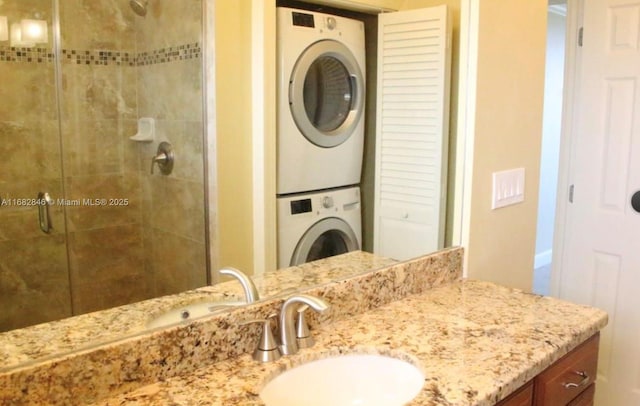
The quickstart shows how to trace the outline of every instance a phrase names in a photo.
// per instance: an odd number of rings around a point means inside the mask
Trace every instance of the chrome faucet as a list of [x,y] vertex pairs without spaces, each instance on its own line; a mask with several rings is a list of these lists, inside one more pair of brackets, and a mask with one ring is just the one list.
[[323,312],[329,308],[329,304],[322,299],[305,294],[301,294],[290,297],[283,303],[279,317],[280,341],[280,352],[284,355],[288,355],[295,354],[299,349],[297,341],[296,330],[295,325],[297,312],[301,306],[306,305],[317,312]]
[[222,275],[226,275],[231,276],[238,280],[242,286],[245,294],[245,299],[248,304],[253,303],[259,299],[259,294],[257,289],[250,277],[241,271],[235,268],[227,267],[220,270],[219,273]]

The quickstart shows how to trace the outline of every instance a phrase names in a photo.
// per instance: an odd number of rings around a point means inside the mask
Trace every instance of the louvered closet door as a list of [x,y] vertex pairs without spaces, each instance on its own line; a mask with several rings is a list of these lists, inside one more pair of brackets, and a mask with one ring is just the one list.
[[446,202],[446,175],[448,143],[448,118],[451,27],[446,6],[429,8],[379,15],[377,110],[375,218],[374,229],[374,251],[378,254],[401,260],[407,259],[443,248]]

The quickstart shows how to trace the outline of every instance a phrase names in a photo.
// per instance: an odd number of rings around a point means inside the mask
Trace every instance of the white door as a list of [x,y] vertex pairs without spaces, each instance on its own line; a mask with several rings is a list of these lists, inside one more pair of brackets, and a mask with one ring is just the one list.
[[451,29],[447,7],[443,6],[383,14],[379,15],[378,42],[378,59],[376,161],[374,223],[374,253],[400,260],[412,258],[442,248],[444,243],[444,230],[448,142],[449,80],[451,51],[450,47]]
[[569,183],[574,185],[573,204],[567,202],[558,289],[559,297],[601,308],[609,313],[609,324],[602,333],[596,390],[596,404],[604,406],[640,405],[640,268],[640,214],[633,210],[630,203],[632,196],[640,187],[640,0],[584,0],[583,43],[577,54],[578,77],[573,98],[575,118],[571,133],[572,154],[569,172]]

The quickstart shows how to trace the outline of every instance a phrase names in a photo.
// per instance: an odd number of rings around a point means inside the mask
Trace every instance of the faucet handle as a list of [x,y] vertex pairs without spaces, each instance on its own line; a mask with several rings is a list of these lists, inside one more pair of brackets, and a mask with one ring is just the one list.
[[274,313],[270,315],[265,319],[248,320],[240,323],[240,325],[245,325],[255,323],[263,323],[263,328],[258,345],[253,353],[253,359],[260,362],[267,362],[274,361],[280,358],[281,354],[278,348],[278,345],[273,335],[273,332],[271,326],[271,320],[278,315]]
[[315,341],[311,335],[309,329],[306,319],[305,314],[309,307],[307,304],[301,306],[297,309],[296,324],[296,339],[298,348],[307,348],[312,347],[315,343]]
[[173,168],[174,162],[174,155],[173,148],[171,144],[163,140],[158,146],[156,156],[152,157],[151,162],[151,174],[154,175],[154,165],[157,164],[160,169],[162,174],[167,175],[171,174]]

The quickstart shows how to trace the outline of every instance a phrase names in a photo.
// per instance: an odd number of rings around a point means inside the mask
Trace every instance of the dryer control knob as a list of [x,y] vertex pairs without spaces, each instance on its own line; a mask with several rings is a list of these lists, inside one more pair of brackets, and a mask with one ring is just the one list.
[[332,30],[336,28],[336,19],[333,17],[328,17],[326,21],[327,25],[327,28],[330,30]]
[[329,196],[325,196],[322,200],[322,206],[327,209],[328,209],[334,206],[333,198]]

